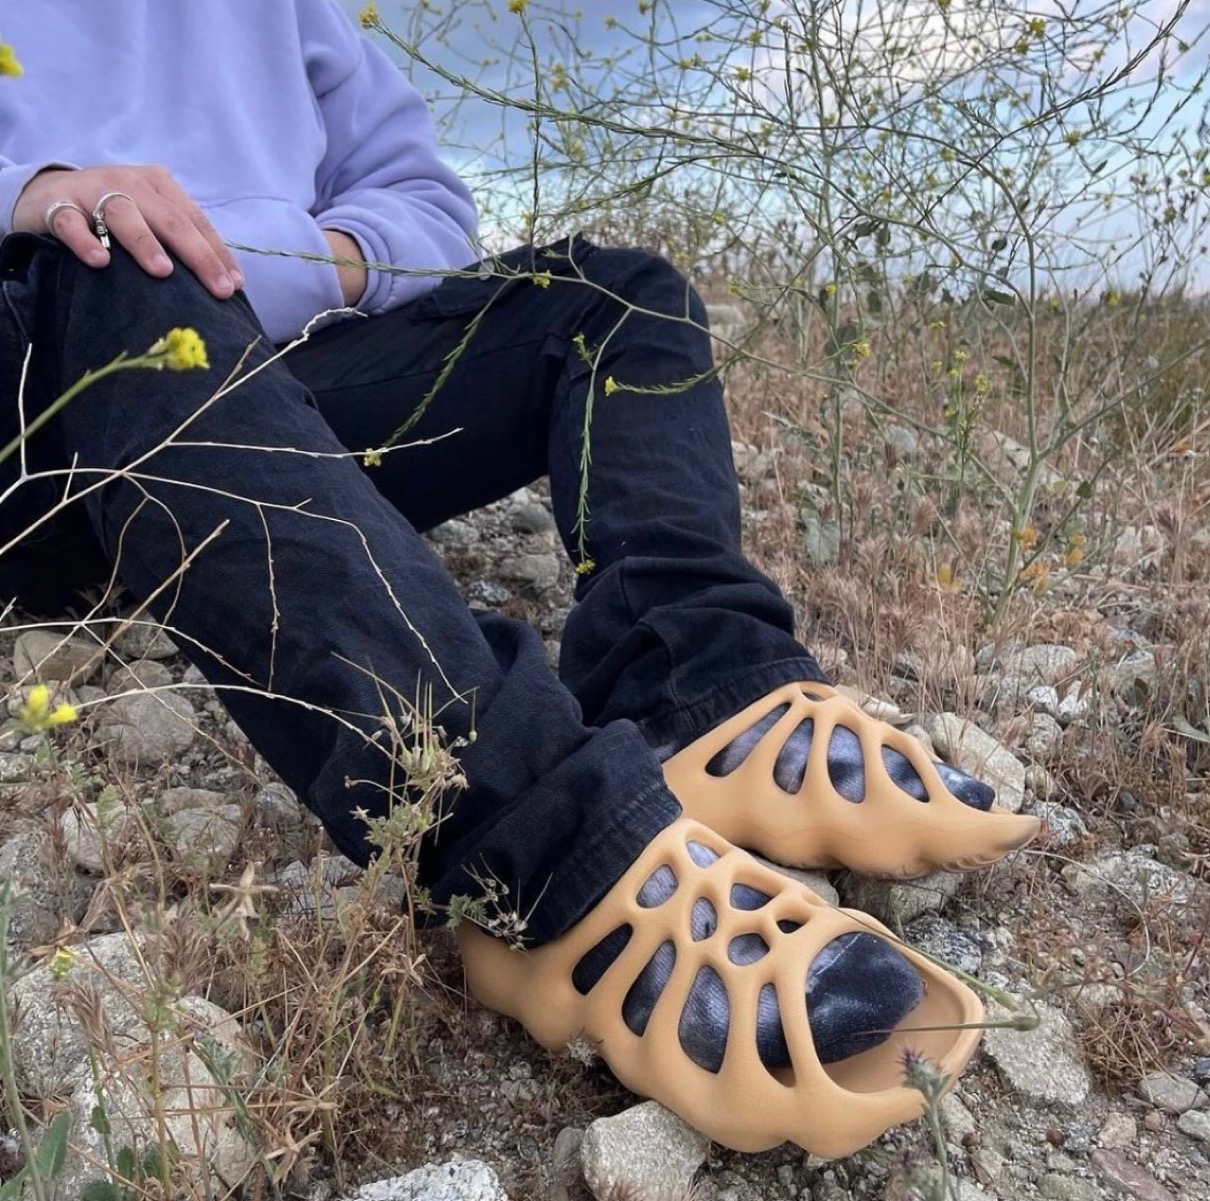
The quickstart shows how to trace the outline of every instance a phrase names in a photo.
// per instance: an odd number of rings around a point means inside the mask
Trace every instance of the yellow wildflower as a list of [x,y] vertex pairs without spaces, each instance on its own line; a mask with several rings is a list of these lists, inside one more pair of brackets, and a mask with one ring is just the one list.
[[0,42],[0,76],[20,77],[24,73],[22,65],[16,56],[14,48],[6,43]]
[[617,392],[620,387],[612,375],[605,378],[603,388],[606,396],[610,396]]
[[528,4],[528,0],[509,0],[508,7],[508,11],[513,14],[522,14],[525,10]]
[[851,345],[851,352],[855,359],[866,359],[870,357],[871,353],[871,345],[867,338],[862,338]]
[[990,394],[992,386],[989,377],[985,374],[981,372],[976,374],[972,384],[974,393],[978,396],[984,397]]
[[379,24],[380,20],[379,12],[375,3],[371,2],[365,4],[359,12],[359,21],[362,28],[369,29],[375,28]]
[[593,559],[589,558],[583,560],[576,564],[575,569],[575,574],[583,576],[588,574],[595,570],[596,565]]
[[45,684],[38,684],[31,689],[26,700],[19,710],[19,720],[30,732],[43,732],[53,727],[75,721],[78,716],[76,709],[68,703],[61,703],[52,709],[50,703],[50,690]]
[[534,273],[533,280],[534,284],[542,288],[549,288],[552,278],[552,274],[548,271]]
[[205,343],[195,329],[178,327],[172,329],[152,346],[148,352],[150,356],[162,357],[163,365],[174,371],[183,371],[197,368],[206,369],[210,367],[206,354]]
[[362,462],[365,468],[379,467],[382,463],[382,452],[378,449],[367,449],[364,454]]
[[47,964],[51,977],[55,982],[60,983],[66,979],[74,968],[78,960],[77,954],[69,948],[59,946]]

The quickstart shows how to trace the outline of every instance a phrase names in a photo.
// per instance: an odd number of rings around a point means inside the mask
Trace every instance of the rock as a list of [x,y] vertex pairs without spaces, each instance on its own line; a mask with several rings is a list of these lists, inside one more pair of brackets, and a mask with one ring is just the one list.
[[1192,1080],[1162,1072],[1150,1074],[1139,1081],[1137,1088],[1138,1095],[1145,1101],[1168,1113],[1182,1114],[1189,1110],[1201,1108],[1207,1101],[1207,1094]]
[[502,561],[499,568],[501,576],[521,584],[536,593],[544,592],[555,586],[559,579],[560,567],[559,561],[554,553],[525,553],[511,556]]
[[905,941],[910,945],[970,975],[977,975],[982,965],[982,949],[976,939],[951,922],[935,914],[926,914],[913,921],[905,930]]
[[825,567],[834,563],[838,560],[842,538],[839,523],[830,520],[824,521],[816,513],[806,512],[802,518],[802,527],[803,549],[809,563],[815,567]]
[[28,754],[0,753],[0,784],[8,784],[29,782],[33,777],[35,769],[34,759]]
[[1107,668],[1102,678],[1107,681],[1110,691],[1127,704],[1137,708],[1146,708],[1155,696],[1159,685],[1158,670],[1154,652],[1137,649],[1127,653],[1115,664]]
[[1151,1110],[1145,1114],[1143,1121],[1143,1125],[1146,1130],[1152,1133],[1161,1133],[1167,1128],[1167,1119],[1163,1112],[1156,1110]]
[[919,443],[916,433],[907,427],[899,425],[892,425],[885,428],[883,435],[885,443],[899,459],[916,459],[919,453]]
[[428,531],[427,538],[441,546],[452,549],[464,549],[478,542],[480,538],[479,529],[471,522],[456,518],[445,522]]
[[1091,1162],[1097,1174],[1117,1195],[1134,1198],[1134,1201],[1176,1201],[1171,1192],[1163,1186],[1151,1175],[1115,1150],[1097,1150],[1092,1153]]
[[[1025,1099],[1050,1104],[1077,1106],[1083,1104],[1090,1092],[1091,1082],[1069,1022],[1061,1011],[1044,1003],[1035,1003],[1034,1008],[1041,1024],[1034,1030],[1018,1030],[1003,1027],[987,1029],[984,1040],[985,1049],[996,1065],[1006,1084]],[[992,1021],[1009,1017],[1008,1012],[993,1003],[988,1009]]]
[[[67,855],[78,868],[98,875],[105,874],[113,865],[113,853],[133,832],[132,816],[121,795],[103,795],[103,799],[93,802],[81,802],[66,810],[59,819],[58,826]],[[107,789],[105,793],[114,793],[114,789]]]
[[1187,904],[1202,887],[1193,877],[1150,858],[1135,848],[1124,852],[1112,852],[1078,864],[1067,864],[1060,873],[1070,889],[1078,896],[1085,897],[1108,892],[1121,893],[1137,906],[1152,898],[1166,898],[1178,904]]
[[493,1170],[484,1163],[474,1160],[462,1160],[440,1165],[427,1165],[401,1176],[364,1185],[351,1195],[348,1201],[509,1201]]
[[974,1116],[957,1095],[951,1091],[942,1098],[940,1106],[948,1142],[955,1146],[960,1146],[964,1137],[975,1134],[978,1128]]
[[127,695],[119,698],[101,712],[95,742],[104,745],[109,753],[127,765],[152,768],[178,757],[191,745],[196,732],[196,714],[192,704],[184,697],[174,692],[158,692]]
[[1138,527],[1130,525],[1123,527],[1115,541],[1112,553],[1112,558],[1115,564],[1129,568],[1138,568],[1146,560],[1157,555],[1162,551],[1164,543],[1163,536],[1155,525],[1146,524]]
[[552,1185],[550,1201],[569,1201],[584,1194],[580,1153],[584,1132],[577,1128],[570,1127],[562,1129],[555,1140],[552,1159]]
[[1031,759],[1045,759],[1050,756],[1060,742],[1062,735],[1062,727],[1054,717],[1045,712],[1034,711],[1030,714],[1028,731],[1023,742],[1022,748]]
[[[57,1003],[54,978],[48,965],[42,964],[12,984],[12,996],[22,1011],[13,1042],[13,1063],[19,1085],[42,1098],[71,1093],[80,1082],[90,1078],[87,1037],[76,1015]],[[149,1035],[138,1011],[137,996],[147,986],[143,966],[129,935],[122,932],[95,938],[71,949],[76,960],[69,979],[90,985],[98,997],[101,1012],[119,1051],[141,1043]]]
[[1072,674],[1078,666],[1079,656],[1073,648],[1060,644],[1044,644],[1024,645],[1018,644],[1003,652],[999,659],[999,666],[1003,674],[1021,677],[1035,683],[1056,684]]
[[155,623],[147,620],[139,620],[126,628],[115,640],[115,649],[123,659],[129,661],[142,659],[161,660],[170,658],[178,653],[178,648],[165,631]]
[[921,915],[939,911],[961,888],[963,877],[961,873],[936,872],[915,880],[899,882],[861,877],[854,875],[843,877],[840,889],[845,905],[870,914],[899,932]]
[[615,1116],[596,1120],[586,1130],[581,1147],[581,1158],[585,1178],[596,1197],[605,1198],[611,1190],[625,1184],[633,1184],[647,1201],[676,1201],[688,1191],[694,1175],[709,1153],[709,1140],[657,1102],[645,1102]]
[[837,685],[835,691],[869,716],[895,726],[901,726],[907,723],[909,719],[898,706],[891,701],[873,696],[858,688],[845,685]]
[[1191,1111],[1182,1114],[1177,1123],[1178,1130],[1197,1141],[1210,1146],[1210,1114],[1203,1111]]
[[1210,1057],[1203,1057],[1195,1061],[1193,1072],[1194,1079],[1203,1085],[1210,1084]]
[[924,723],[937,750],[948,762],[990,784],[996,790],[998,804],[1014,813],[1021,810],[1025,796],[1025,767],[1006,747],[978,727],[949,712],[929,717]]
[[753,857],[764,866],[804,885],[834,907],[839,905],[839,894],[823,871],[796,868],[780,864],[753,853]]
[[1136,1121],[1127,1114],[1119,1112],[1111,1112],[1106,1119],[1099,1133],[1099,1142],[1101,1147],[1112,1150],[1120,1150],[1134,1146],[1138,1138],[1138,1127]]
[[240,805],[222,804],[215,808],[186,808],[166,815],[165,819],[169,840],[180,862],[197,870],[207,872],[218,870],[229,864],[239,846],[245,823],[244,812]]
[[[174,1181],[191,1181],[208,1193],[215,1178],[234,1191],[257,1161],[256,1151],[237,1128],[237,1113],[202,1056],[174,1041],[158,1048],[153,1062],[150,1044],[123,1052],[120,1063],[100,1072],[100,1078],[80,1081],[69,1102],[73,1120],[70,1149],[64,1171],[56,1181],[56,1195],[64,1201],[80,1198],[88,1181],[98,1178],[98,1164],[105,1164],[108,1149],[132,1148],[139,1162],[148,1151],[166,1145],[172,1148]],[[101,1093],[109,1126],[108,1139],[93,1127],[92,1115]],[[154,1068],[156,1083],[154,1099],[146,1086],[146,1077]]]
[[160,689],[173,685],[173,676],[171,670],[160,661],[145,659],[137,661],[114,672],[107,683],[106,692],[110,696],[129,691]]
[[1050,1201],[1102,1201],[1103,1195],[1102,1190],[1092,1181],[1069,1175],[1049,1173],[1042,1177],[1038,1187],[1040,1195]]
[[[1002,432],[979,426],[975,432],[975,443],[977,451],[987,467],[1001,484],[1014,489],[1019,486],[1022,478],[1029,469],[1032,456],[1029,449]],[[1046,462],[1042,461],[1037,464],[1037,481],[1042,494],[1054,497],[1064,496],[1070,491],[1071,485],[1060,473]]]
[[555,530],[555,521],[547,507],[539,501],[532,501],[515,506],[509,513],[509,519],[512,526],[518,532],[529,535],[550,533]]
[[11,952],[20,954],[30,947],[49,943],[56,935],[62,922],[79,920],[92,888],[84,878],[56,867],[57,859],[50,837],[41,831],[29,832],[22,831],[9,836],[0,847],[0,882],[8,882],[17,894],[10,898],[8,936]]
[[513,595],[511,591],[498,583],[483,579],[479,579],[472,582],[467,588],[466,595],[468,603],[494,607],[500,606],[511,600]]
[[14,669],[19,679],[27,677],[49,681],[65,681],[88,668],[87,674],[82,674],[77,682],[81,682],[93,673],[103,658],[97,643],[77,637],[66,636],[51,630],[26,630],[17,637],[14,647]]
[[1090,707],[1088,699],[1080,693],[1078,689],[1070,689],[1062,693],[1053,685],[1035,685],[1027,690],[1025,697],[1026,703],[1035,709],[1052,717],[1061,725],[1065,726],[1086,716]]
[[731,445],[737,474],[742,483],[755,484],[772,474],[779,453],[777,449],[763,450],[745,443],[733,441]]
[[1088,829],[1079,813],[1072,808],[1048,801],[1035,801],[1029,810],[1045,823],[1045,837],[1048,844],[1055,847],[1068,847],[1088,837],[1089,833]]

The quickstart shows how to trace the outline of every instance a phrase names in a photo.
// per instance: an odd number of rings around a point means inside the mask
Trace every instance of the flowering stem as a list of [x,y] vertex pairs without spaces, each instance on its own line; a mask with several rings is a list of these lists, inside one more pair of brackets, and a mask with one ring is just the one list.
[[124,353],[112,362],[94,371],[89,371],[54,401],[0,451],[0,463],[4,462],[25,441],[46,424],[72,400],[87,388],[109,375],[121,370],[152,365],[152,361],[145,356],[133,360],[127,359]]

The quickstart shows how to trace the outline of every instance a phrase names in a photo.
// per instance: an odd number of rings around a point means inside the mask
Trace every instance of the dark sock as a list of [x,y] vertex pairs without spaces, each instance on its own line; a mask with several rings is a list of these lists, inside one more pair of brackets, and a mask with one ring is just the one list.
[[[884,939],[855,931],[828,942],[810,965],[804,987],[810,1029],[821,1063],[831,1063],[883,1043],[890,1030],[918,1004],[924,992],[919,976],[906,959]],[[703,966],[692,986],[679,1021],[679,1039],[688,1058],[709,1071],[718,1071],[723,1061],[730,1018],[726,987],[716,971]],[[642,1035],[675,965],[675,948],[671,941],[662,943],[630,988],[623,1002],[623,1018],[634,1033]],[[775,988],[765,984],[759,998],[756,1037],[760,1059],[770,1069],[791,1067]],[[628,944],[632,929],[625,925],[610,933],[580,960],[573,972],[573,982],[581,993],[588,993]],[[641,906],[653,910],[670,898],[679,884],[671,867],[663,866],[651,875],[637,897]],[[732,938],[727,954],[732,963],[740,966],[756,962],[771,950],[760,935],[752,933]],[[691,930],[695,942],[712,936],[719,921],[712,902],[700,897],[692,909]],[[733,908],[750,912],[761,908],[773,898],[748,886],[734,885],[730,899]],[[699,866],[708,866],[718,855],[703,844],[690,842],[688,851]],[[778,923],[786,934],[798,928],[797,922]]]
[[[836,726],[829,743],[827,760],[829,776],[836,791],[847,800],[858,804],[865,798],[865,767],[858,735],[844,726]],[[782,790],[793,795],[801,789],[814,733],[812,719],[805,719],[789,734],[775,761],[774,779]],[[788,706],[782,704],[741,734],[710,760],[706,770],[713,776],[726,776],[738,768],[767,733],[787,712]],[[991,786],[944,762],[936,761],[935,766],[945,786],[959,801],[985,812],[995,801],[995,793]],[[908,795],[923,802],[928,800],[925,785],[905,755],[885,745],[882,750],[883,761],[893,782]]]

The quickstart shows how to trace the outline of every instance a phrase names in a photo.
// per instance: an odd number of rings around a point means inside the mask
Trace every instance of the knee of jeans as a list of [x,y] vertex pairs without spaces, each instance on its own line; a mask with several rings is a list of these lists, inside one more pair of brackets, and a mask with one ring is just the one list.
[[645,309],[678,317],[688,316],[694,323],[706,327],[707,319],[705,305],[693,284],[664,256],[639,248],[622,248],[602,247],[586,262],[585,273],[589,279],[625,301]]

